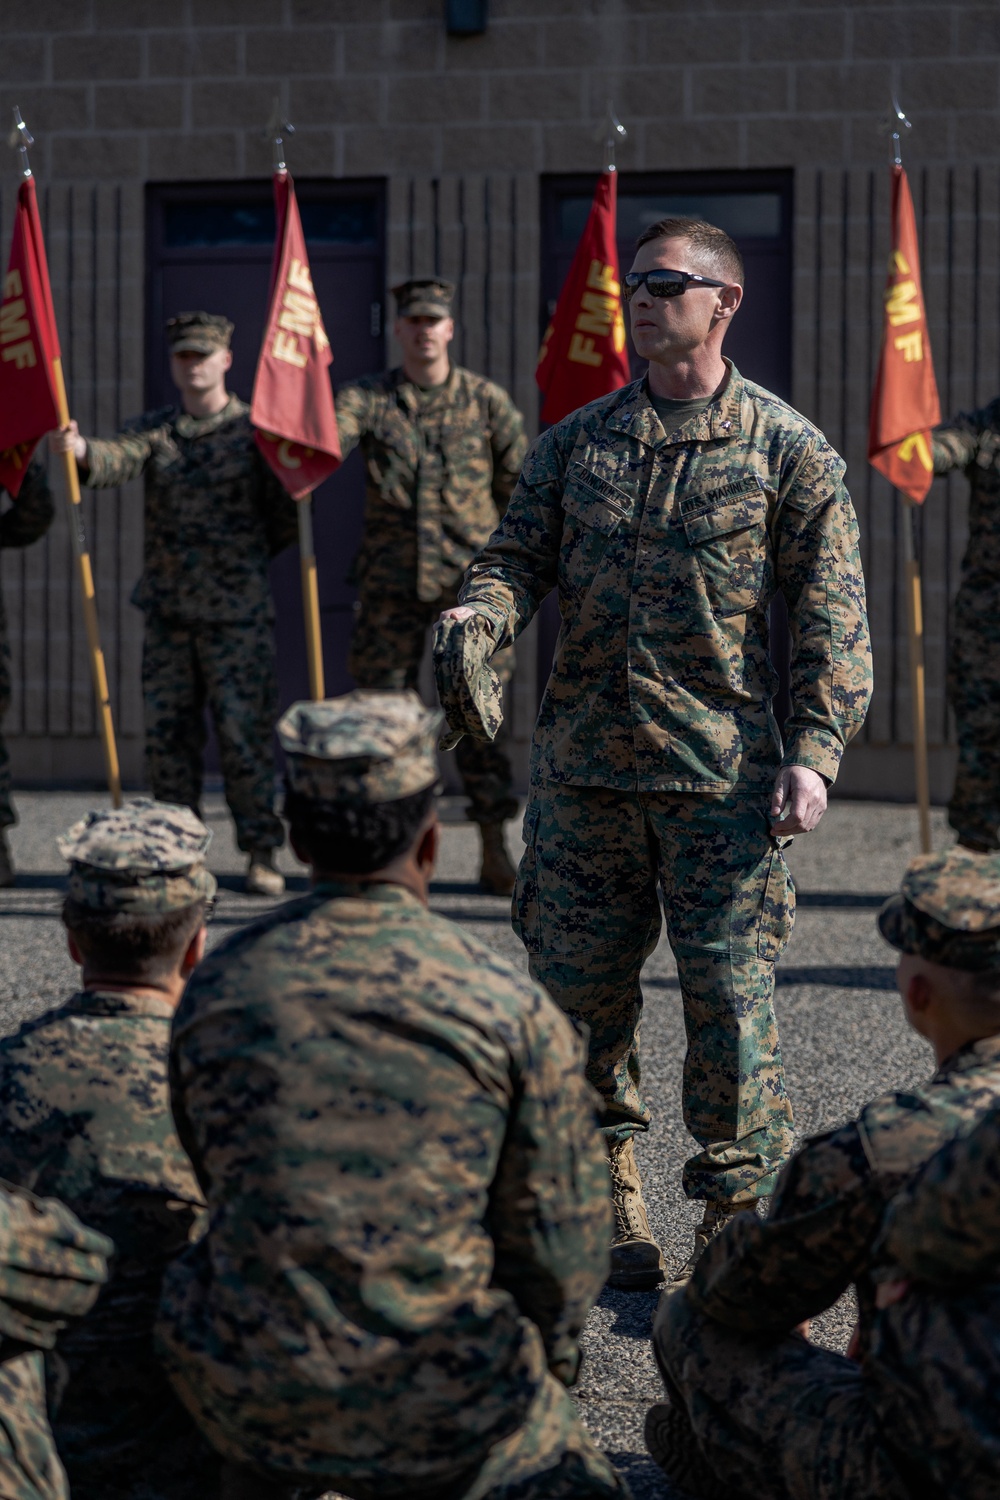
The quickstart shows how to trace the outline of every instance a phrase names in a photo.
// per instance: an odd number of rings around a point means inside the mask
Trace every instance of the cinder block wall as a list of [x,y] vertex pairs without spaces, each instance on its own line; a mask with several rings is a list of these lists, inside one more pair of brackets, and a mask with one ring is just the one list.
[[[788,166],[796,169],[795,402],[844,448],[862,525],[877,649],[878,695],[864,742],[849,755],[843,784],[857,791],[901,791],[908,773],[909,711],[895,501],[864,465],[864,436],[885,246],[887,138],[879,132],[893,84],[917,126],[904,144],[925,237],[926,288],[945,407],[989,400],[1000,384],[997,339],[997,141],[1000,137],[1000,6],[968,3],[829,3],[813,0],[491,0],[489,29],[482,38],[447,39],[441,0],[116,0],[37,0],[0,15],[0,115],[18,102],[38,140],[32,156],[45,218],[73,409],[84,427],[105,432],[143,404],[143,191],[146,181],[265,178],[271,165],[262,127],[276,94],[297,128],[288,158],[298,176],[385,175],[390,190],[389,279],[436,265],[461,281],[463,360],[505,382],[534,420],[533,369],[539,318],[539,177],[544,172],[597,170],[600,152],[591,135],[611,96],[630,133],[619,164],[630,171]],[[7,726],[17,774],[30,779],[100,779],[100,762],[63,516],[43,545],[0,562],[12,628],[15,700]],[[99,603],[127,776],[141,777],[137,617],[125,601],[140,567],[141,503],[133,489],[86,501],[98,572]],[[945,791],[952,755],[943,688],[947,609],[964,540],[964,485],[935,485],[925,518],[932,739],[936,790]],[[529,650],[514,712],[523,756],[534,691]],[[13,155],[0,186],[0,232],[6,245],[17,175]]]

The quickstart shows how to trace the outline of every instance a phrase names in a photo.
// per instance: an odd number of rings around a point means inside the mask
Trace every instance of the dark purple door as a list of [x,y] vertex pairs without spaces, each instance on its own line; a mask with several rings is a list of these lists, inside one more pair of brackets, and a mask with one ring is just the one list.
[[[147,356],[147,402],[151,408],[176,400],[162,329],[167,318],[181,310],[199,309],[226,314],[235,324],[230,388],[245,401],[250,398],[264,324],[275,230],[271,182],[153,186],[147,190],[148,297]],[[301,181],[296,186],[315,287],[334,356],[332,375],[335,383],[383,368],[385,353],[383,328],[385,192],[381,181]],[[361,536],[365,476],[357,451],[315,494],[314,519],[327,692],[331,696],[350,688],[346,665],[355,594],[345,579]],[[292,547],[272,564],[281,707],[308,693],[298,551]]]

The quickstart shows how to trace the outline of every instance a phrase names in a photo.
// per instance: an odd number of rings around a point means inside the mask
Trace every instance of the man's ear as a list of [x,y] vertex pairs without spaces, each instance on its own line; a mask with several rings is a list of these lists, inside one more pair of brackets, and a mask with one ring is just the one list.
[[188,945],[181,962],[180,971],[183,977],[188,978],[204,957],[207,935],[207,929],[203,924],[194,935]]
[[227,359],[224,368],[227,372],[231,369],[233,362],[233,353],[231,349],[226,351],[227,355]]
[[906,989],[906,1001],[911,1011],[915,1014],[922,1014],[927,1011],[933,999],[933,992],[931,984],[925,974],[918,972],[911,975]]
[[440,842],[440,824],[435,811],[432,819],[421,836],[416,848],[415,854],[416,862],[421,871],[431,872],[436,866]]
[[70,957],[76,965],[83,967],[85,962],[84,957],[72,932],[67,931],[67,945]]
[[743,296],[743,288],[736,284],[731,284],[720,290],[718,299],[717,312],[717,319],[726,320],[732,317],[740,306]]

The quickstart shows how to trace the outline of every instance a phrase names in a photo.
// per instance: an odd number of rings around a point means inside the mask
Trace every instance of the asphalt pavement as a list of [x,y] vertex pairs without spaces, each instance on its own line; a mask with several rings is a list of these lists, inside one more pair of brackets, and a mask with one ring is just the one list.
[[[800,1138],[835,1126],[883,1091],[913,1083],[933,1070],[929,1048],[906,1028],[894,986],[894,957],[875,931],[875,913],[917,848],[914,809],[893,804],[835,801],[818,830],[794,841],[788,855],[799,893],[795,934],[779,965],[776,1003],[788,1084]],[[55,838],[88,807],[102,804],[93,792],[22,792],[16,797],[22,823],[10,833],[19,878],[15,890],[0,892],[0,1034],[59,1002],[76,984],[59,917],[65,875]],[[588,1320],[582,1376],[575,1393],[586,1423],[628,1478],[636,1500],[678,1496],[643,1450],[642,1426],[646,1408],[662,1394],[648,1342],[657,1295],[605,1292]],[[683,1029],[675,966],[663,939],[644,970],[643,1071],[654,1124],[637,1146],[651,1223],[672,1266],[685,1260],[700,1207],[683,1198],[679,1172],[691,1145],[679,1112]],[[462,924],[515,964],[525,968],[524,950],[510,928],[508,902],[481,894],[476,887],[478,837],[454,803],[446,803],[441,862],[431,897],[434,908]],[[206,797],[206,818],[214,836],[208,864],[220,878],[220,897],[210,933],[214,943],[272,904],[240,892],[244,860],[235,847],[228,813],[220,795]],[[835,1348],[846,1348],[854,1314],[848,1298],[812,1325],[814,1338]],[[286,850],[280,858],[292,892],[306,889],[305,871]],[[941,811],[932,819],[935,848],[951,842]]]

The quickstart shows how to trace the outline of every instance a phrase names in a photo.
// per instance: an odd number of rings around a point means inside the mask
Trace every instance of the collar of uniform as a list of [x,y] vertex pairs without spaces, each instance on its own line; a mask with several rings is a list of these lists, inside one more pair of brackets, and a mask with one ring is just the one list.
[[[398,398],[411,413],[427,409],[427,402],[420,399],[421,388],[407,378],[402,368],[399,367],[391,372]],[[434,404],[442,400],[446,403],[451,403],[456,396],[460,372],[459,367],[453,364],[450,366],[448,379],[434,393]]]
[[705,410],[694,415],[668,441],[649,397],[645,377],[625,388],[622,401],[606,418],[606,424],[611,430],[620,431],[653,448],[714,440],[724,440],[735,436],[740,427],[740,410],[744,382],[730,359],[723,357],[728,373],[728,379],[720,395]]
[[105,991],[98,989],[79,991],[71,998],[66,1008],[78,1014],[109,1016],[132,1016],[155,1017],[169,1021],[173,1018],[174,1008],[168,999],[147,993],[137,994],[122,990]]
[[1000,1035],[994,1035],[967,1044],[951,1055],[936,1072],[935,1077],[945,1077],[951,1075],[967,1073],[1000,1061]]
[[327,880],[318,881],[313,889],[315,895],[325,900],[342,899],[346,898],[387,903],[422,905],[417,896],[406,887],[392,882],[366,880],[362,878],[356,882]]
[[213,431],[239,415],[245,409],[244,404],[236,395],[230,394],[226,406],[216,413],[206,418],[197,418],[183,411],[175,421],[174,426],[179,435],[185,438],[197,438]]

